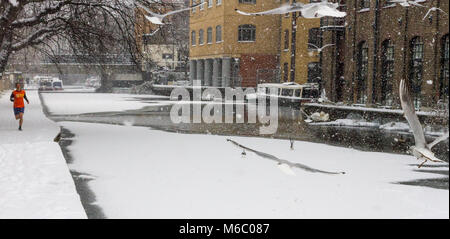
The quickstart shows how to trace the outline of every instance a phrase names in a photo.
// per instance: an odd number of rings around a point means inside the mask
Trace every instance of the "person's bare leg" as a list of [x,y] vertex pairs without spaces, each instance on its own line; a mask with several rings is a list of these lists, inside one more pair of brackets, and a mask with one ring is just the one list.
[[18,115],[15,115],[15,119],[17,120],[20,119],[19,113]]
[[19,129],[21,130],[23,122],[23,113],[20,113],[19,116],[20,120],[19,121]]

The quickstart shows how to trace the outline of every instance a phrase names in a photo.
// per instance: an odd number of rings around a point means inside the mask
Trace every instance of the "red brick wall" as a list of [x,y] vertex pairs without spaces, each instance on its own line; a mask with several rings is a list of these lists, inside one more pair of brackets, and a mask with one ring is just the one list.
[[253,54],[251,55],[241,55],[240,62],[239,74],[242,79],[242,87],[256,87],[257,83],[257,69],[278,69],[279,60],[278,56],[274,55],[261,55]]

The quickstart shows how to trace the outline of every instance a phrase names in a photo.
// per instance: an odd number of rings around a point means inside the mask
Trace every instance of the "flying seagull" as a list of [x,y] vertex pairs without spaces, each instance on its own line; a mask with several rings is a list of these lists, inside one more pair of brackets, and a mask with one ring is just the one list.
[[250,13],[238,10],[239,9],[235,9],[236,12],[242,15],[250,16],[254,16],[273,15],[278,15],[285,14],[293,12],[297,12],[301,10],[304,5],[303,3],[295,3],[291,4],[285,4],[280,7],[266,11],[258,12],[254,13]]
[[252,152],[261,157],[267,159],[274,161],[278,163],[278,167],[284,172],[291,175],[293,174],[293,172],[290,168],[294,167],[313,173],[334,174],[345,174],[345,172],[333,172],[325,171],[313,168],[303,164],[298,163],[294,163],[287,160],[280,159],[275,156],[262,152],[249,148],[238,143],[230,139],[227,139],[227,141],[244,150],[244,152],[247,151]]
[[407,0],[392,0],[388,1],[389,3],[398,4],[404,7],[417,6],[422,7],[426,7],[418,3],[420,1],[418,0],[413,0],[415,1]]
[[321,52],[327,47],[335,45],[336,44],[327,44],[323,46],[320,48],[317,46],[313,44],[309,43],[307,44],[315,48],[317,52],[321,53],[319,52]]
[[150,33],[144,35],[147,36],[152,36],[156,34],[156,33],[160,31],[161,27],[158,27],[158,28]]
[[146,19],[154,24],[161,25],[163,25],[163,19],[168,16],[171,15],[185,11],[187,11],[204,4],[206,4],[206,2],[200,3],[187,8],[180,9],[168,12],[164,14],[157,14],[151,11],[150,9],[138,2],[135,2],[136,5],[141,8],[145,10],[150,16],[146,15],[144,15]]
[[435,7],[431,7],[426,14],[423,19],[424,20],[426,19],[429,14],[433,11],[440,11],[446,15],[448,15],[446,12],[439,8]]
[[441,160],[436,158],[434,154],[431,150],[433,146],[446,139],[450,136],[448,132],[443,136],[438,138],[431,143],[427,145],[425,138],[422,126],[415,111],[414,105],[404,80],[401,80],[399,88],[400,98],[402,108],[404,112],[404,115],[409,124],[411,129],[412,129],[415,141],[415,145],[410,147],[409,152],[418,159],[425,160],[418,167],[420,168],[424,163],[428,161],[437,162],[444,162]]
[[331,3],[327,1],[320,1],[322,2],[310,3],[306,4],[300,3],[287,4],[277,8],[266,11],[261,12],[251,13],[246,12],[235,9],[236,12],[242,15],[251,16],[276,15],[279,15],[294,12],[301,12],[301,17],[306,18],[320,18],[325,16],[338,17],[345,17],[347,13],[338,11],[339,3]]

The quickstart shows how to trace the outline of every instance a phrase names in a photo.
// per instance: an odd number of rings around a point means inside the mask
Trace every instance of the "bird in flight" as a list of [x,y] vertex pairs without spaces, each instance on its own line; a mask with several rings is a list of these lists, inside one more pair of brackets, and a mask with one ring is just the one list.
[[276,15],[285,14],[293,12],[301,12],[301,17],[306,18],[319,18],[327,16],[334,17],[345,17],[347,13],[337,10],[340,4],[336,3],[331,3],[325,0],[324,1],[306,4],[300,3],[287,4],[277,8],[266,11],[261,12],[251,13],[246,12],[235,9],[236,12],[242,15],[251,16]]
[[277,162],[277,166],[286,174],[295,175],[295,174],[292,170],[293,166],[294,167],[313,173],[334,174],[345,174],[345,172],[333,172],[325,171],[313,168],[303,164],[290,162],[291,161],[281,159],[269,154],[252,149],[238,143],[237,142],[230,139],[227,139],[227,141],[244,150],[244,152],[246,151],[254,153],[259,156],[263,158],[271,160]]
[[433,11],[440,11],[446,15],[448,15],[446,12],[439,8],[435,7],[431,7],[426,14],[423,19],[424,20],[426,19],[429,14]]
[[400,98],[402,108],[404,112],[404,115],[409,124],[414,136],[415,141],[415,145],[409,148],[409,152],[419,160],[424,160],[418,167],[422,167],[427,161],[438,162],[445,162],[436,158],[434,154],[431,150],[435,145],[442,141],[447,139],[449,136],[448,132],[442,136],[434,140],[432,143],[428,144],[426,142],[423,129],[421,124],[415,111],[414,105],[404,80],[401,80],[399,88]]
[[319,47],[313,44],[309,43],[307,44],[315,48],[316,51],[320,53],[326,48],[330,46],[336,45],[334,44],[327,44],[319,48]]
[[187,11],[204,4],[206,4],[206,2],[200,3],[187,8],[180,9],[168,12],[164,14],[157,14],[153,12],[148,8],[142,4],[138,2],[135,2],[136,5],[141,8],[145,10],[149,15],[144,15],[146,19],[154,24],[160,25],[164,25],[163,20],[166,17],[170,15],[171,15],[185,11]]
[[280,7],[266,11],[258,12],[254,13],[250,13],[238,10],[239,9],[235,9],[236,12],[242,15],[250,16],[254,16],[273,15],[278,15],[285,14],[293,12],[297,12],[301,10],[304,5],[303,3],[295,3],[291,4],[285,4]]
[[161,27],[158,27],[158,28],[150,33],[144,35],[149,36],[153,36],[154,35],[160,31]]
[[392,0],[388,1],[389,3],[398,4],[404,7],[417,6],[422,7],[426,7],[424,6],[420,4],[419,5],[419,0],[413,0],[415,1],[409,0]]

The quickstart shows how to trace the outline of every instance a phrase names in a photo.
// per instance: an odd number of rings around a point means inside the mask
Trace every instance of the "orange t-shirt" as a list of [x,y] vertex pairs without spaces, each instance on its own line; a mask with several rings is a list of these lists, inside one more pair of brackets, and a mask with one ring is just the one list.
[[12,94],[14,97],[14,108],[23,108],[25,107],[24,103],[25,91],[23,90],[19,91],[15,90]]

